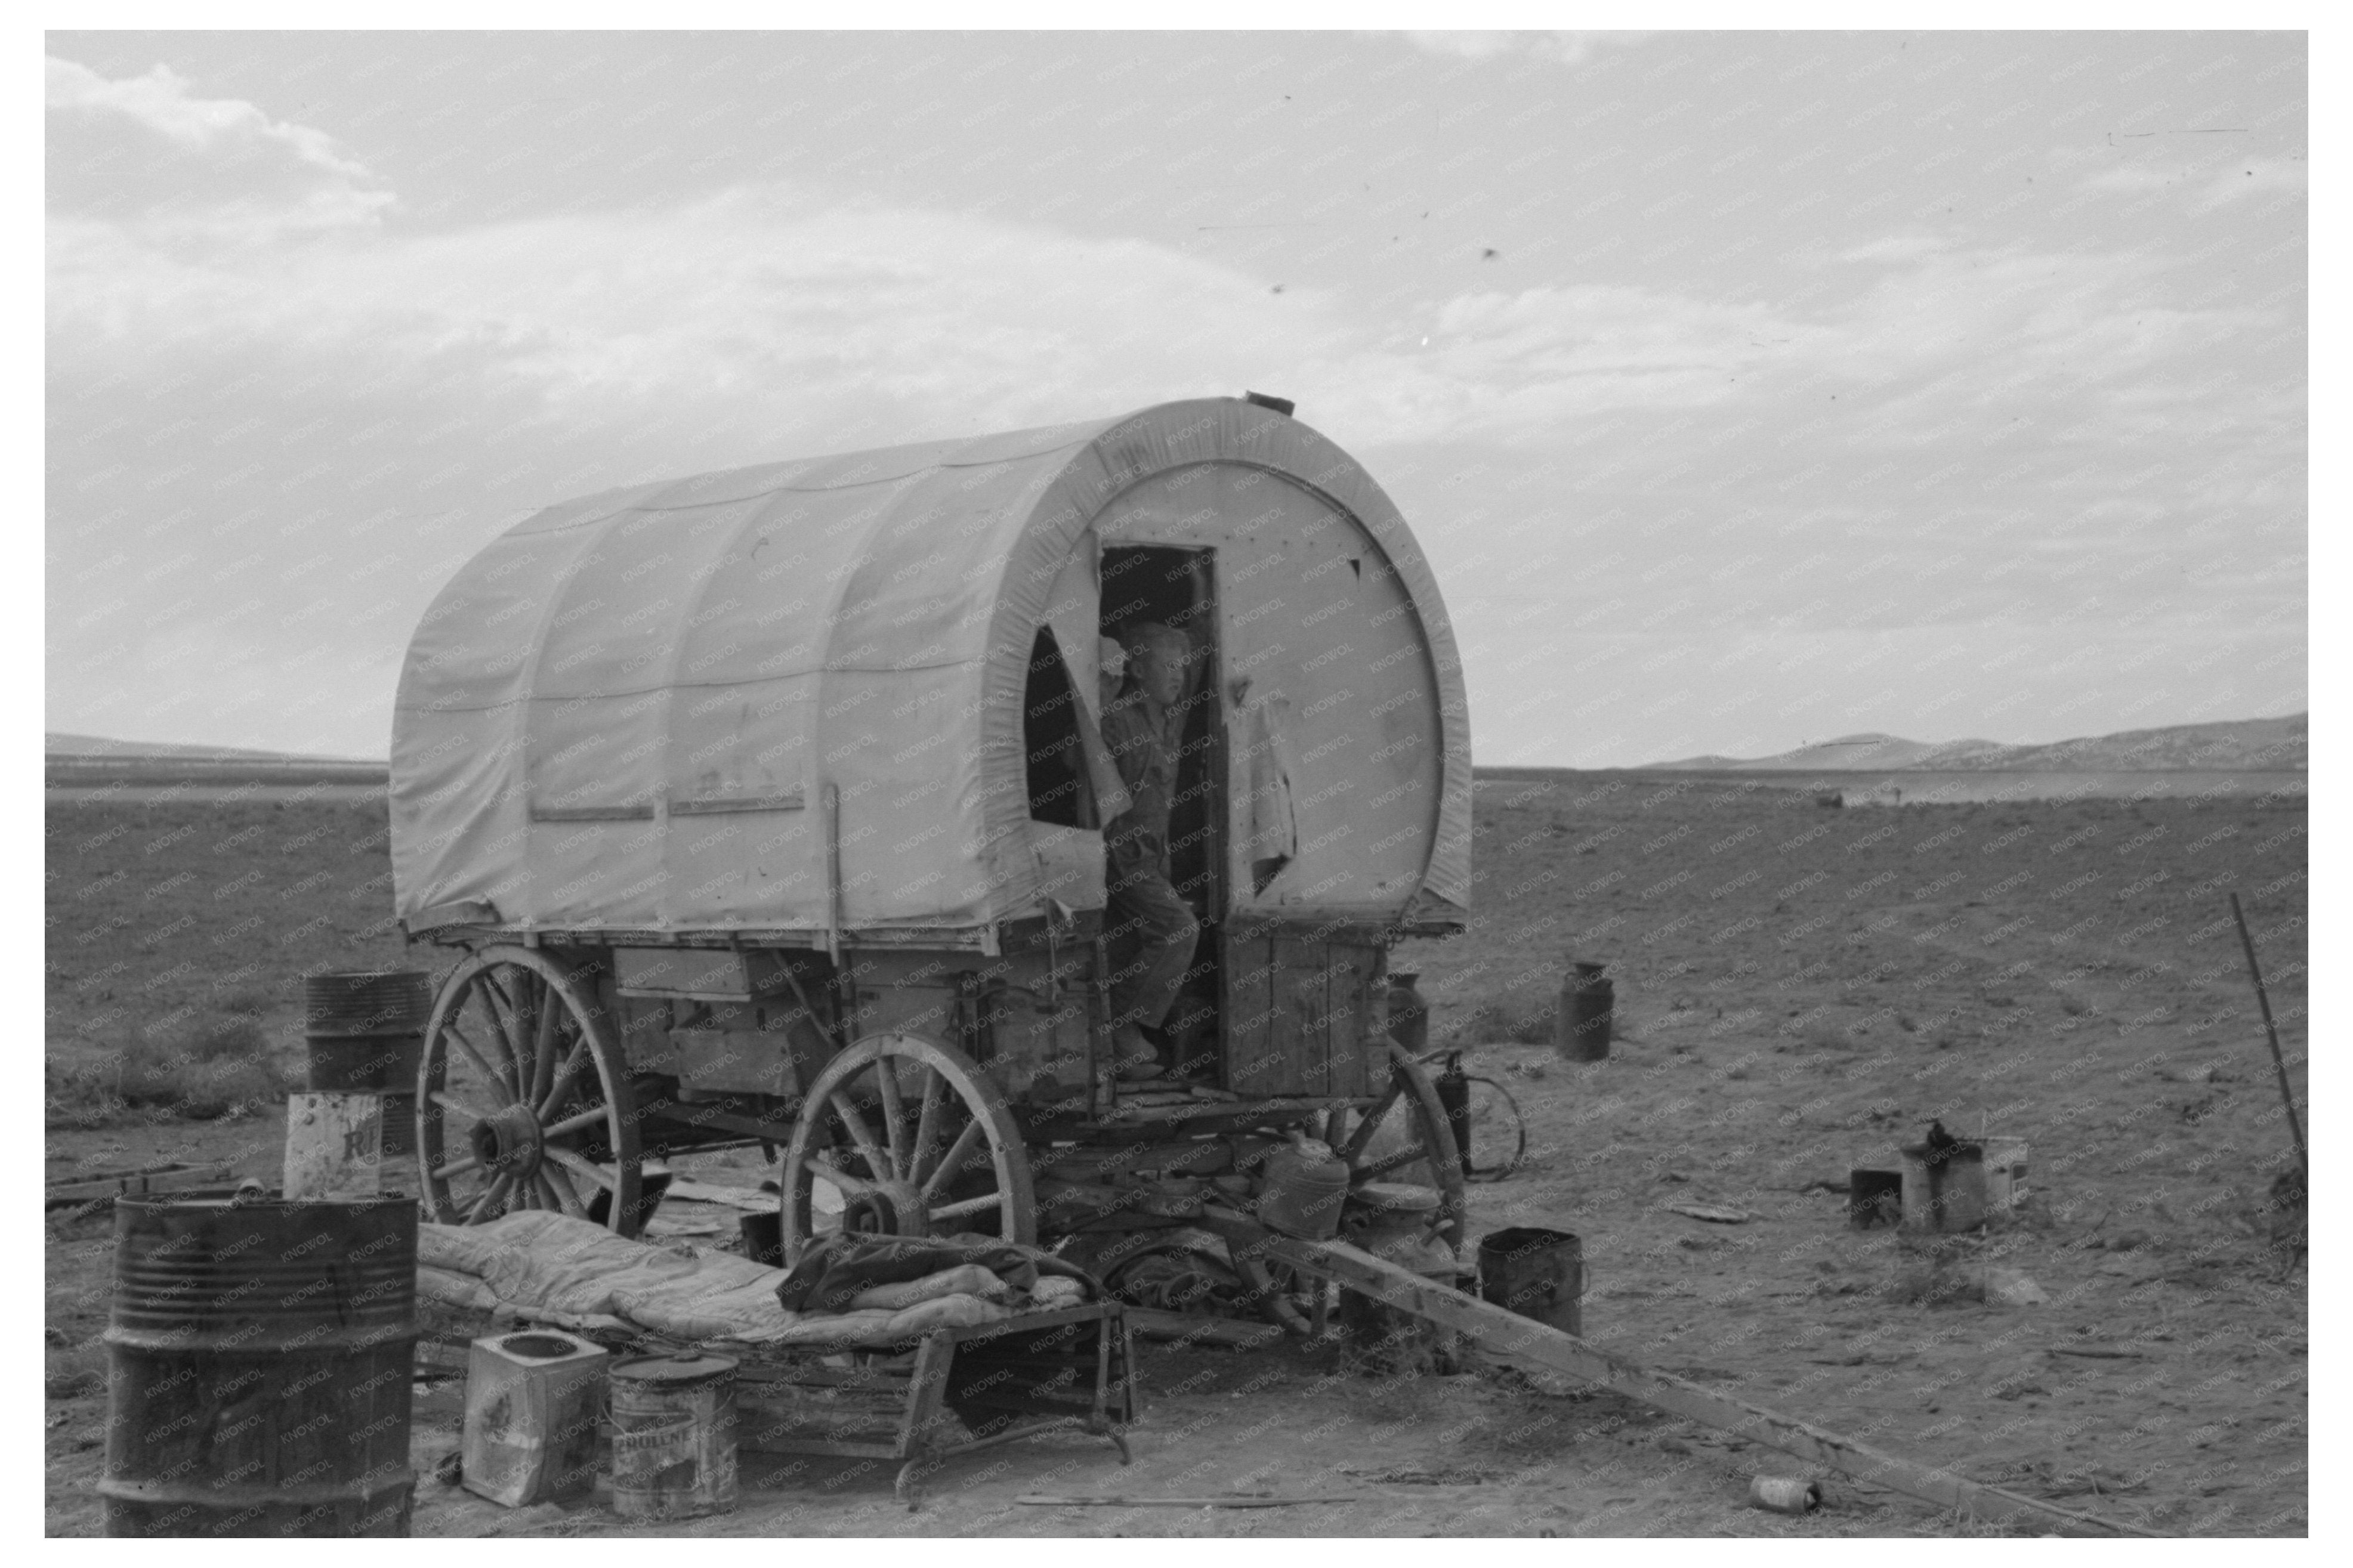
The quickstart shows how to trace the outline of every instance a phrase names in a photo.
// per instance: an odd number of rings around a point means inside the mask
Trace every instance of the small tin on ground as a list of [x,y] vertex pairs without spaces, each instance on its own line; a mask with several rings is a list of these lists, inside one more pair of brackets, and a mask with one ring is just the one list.
[[1748,1499],[1753,1507],[1791,1515],[1802,1515],[1819,1507],[1821,1501],[1821,1489],[1819,1482],[1802,1478],[1775,1477],[1759,1474],[1751,1478]]

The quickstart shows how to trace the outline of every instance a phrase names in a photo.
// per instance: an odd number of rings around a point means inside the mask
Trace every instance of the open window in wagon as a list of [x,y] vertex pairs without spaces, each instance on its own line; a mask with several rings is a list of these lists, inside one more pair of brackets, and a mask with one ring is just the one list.
[[[1026,1150],[1083,1143],[1142,1115],[1187,1138],[1268,1130],[1335,1105],[1413,1122],[1426,1083],[1398,1077],[1380,1026],[1387,944],[1398,934],[1459,931],[1469,898],[1471,776],[1467,713],[1452,637],[1430,569],[1395,507],[1356,461],[1303,424],[1254,400],[1176,402],[1097,423],[787,462],[626,489],[550,507],[491,542],[438,595],[410,644],[396,706],[391,802],[396,912],[408,932],[462,951],[440,986],[420,1085],[419,1152],[430,1205],[444,1220],[554,1207],[634,1230],[658,1156],[736,1142],[785,1146],[788,1247],[838,1193],[849,1224],[898,1232],[1039,1229]],[[1166,876],[1201,929],[1159,1043],[1196,1065],[1187,1083],[1123,1085],[1111,1060],[1107,991],[1125,935],[1107,929],[1104,832],[1131,804],[1104,733],[1104,649],[1154,624],[1182,634],[1183,692],[1167,709],[1174,762]]]

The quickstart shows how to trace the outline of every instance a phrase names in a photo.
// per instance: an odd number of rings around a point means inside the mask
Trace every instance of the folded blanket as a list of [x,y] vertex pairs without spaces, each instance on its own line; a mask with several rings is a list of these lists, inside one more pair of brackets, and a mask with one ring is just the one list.
[[[591,1222],[545,1211],[525,1211],[474,1226],[419,1226],[419,1291],[462,1306],[525,1308],[546,1321],[613,1321],[687,1342],[723,1339],[786,1345],[871,1345],[902,1342],[936,1328],[973,1325],[1008,1318],[1009,1309],[968,1289],[941,1291],[894,1307],[876,1305],[828,1315],[787,1310],[777,1300],[784,1272],[728,1254],[654,1246],[624,1238]],[[978,1278],[964,1275],[959,1283],[977,1287]]]
[[871,1309],[901,1310],[947,1296],[965,1293],[985,1300],[1001,1300],[1010,1294],[1010,1288],[993,1272],[976,1264],[965,1264],[913,1280],[875,1286],[859,1292],[848,1302],[850,1310]]
[[1040,1248],[971,1234],[940,1237],[886,1237],[836,1232],[817,1238],[776,1288],[778,1300],[787,1310],[828,1310],[849,1306],[874,1287],[915,1280],[968,1263],[986,1268],[1018,1293],[1029,1294],[1043,1276],[1060,1276],[1079,1281],[1087,1297],[1100,1296],[1101,1285],[1088,1272]]

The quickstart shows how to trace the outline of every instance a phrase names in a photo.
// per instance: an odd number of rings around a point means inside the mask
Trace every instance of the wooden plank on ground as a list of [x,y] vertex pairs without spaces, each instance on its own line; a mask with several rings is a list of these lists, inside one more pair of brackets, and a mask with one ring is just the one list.
[[95,1173],[50,1182],[45,1187],[45,1208],[69,1207],[97,1200],[184,1190],[233,1182],[234,1166],[225,1163],[174,1163],[134,1170]]
[[1805,1422],[1655,1371],[1557,1330],[1437,1283],[1344,1243],[1304,1241],[1262,1232],[1250,1247],[1303,1272],[1330,1279],[1392,1307],[1471,1337],[1486,1349],[1535,1362],[1658,1408],[1776,1448],[1837,1472],[1989,1521],[2006,1521],[2021,1512],[2136,1535],[2155,1536],[2158,1532],[2066,1509],[1873,1449]]

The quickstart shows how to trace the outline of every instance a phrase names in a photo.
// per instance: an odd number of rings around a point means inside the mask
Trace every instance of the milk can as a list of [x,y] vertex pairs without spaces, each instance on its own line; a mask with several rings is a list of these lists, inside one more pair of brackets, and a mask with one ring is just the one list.
[[1417,988],[1418,972],[1393,972],[1389,977],[1387,994],[1388,1038],[1416,1058],[1427,1049],[1429,1024],[1428,1005]]
[[1263,1182],[1256,1210],[1261,1222],[1281,1234],[1309,1240],[1329,1240],[1336,1234],[1348,1191],[1348,1169],[1327,1146],[1293,1131],[1291,1142],[1276,1147],[1266,1155]]

